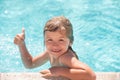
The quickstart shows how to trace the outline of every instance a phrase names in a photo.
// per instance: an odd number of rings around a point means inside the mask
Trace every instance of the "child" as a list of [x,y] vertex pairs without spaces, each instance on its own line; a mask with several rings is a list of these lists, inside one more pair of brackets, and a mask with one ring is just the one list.
[[96,79],[95,74],[87,65],[79,61],[77,56],[75,52],[73,51],[71,45],[72,47],[73,39],[74,41],[72,25],[69,20],[62,16],[58,16],[60,17],[55,17],[48,21],[45,26],[44,31],[44,36],[45,40],[44,40],[46,48],[46,50],[38,56],[34,58],[31,56],[26,47],[25,42],[25,31],[26,30],[22,29],[22,33],[15,36],[14,43],[18,46],[21,53],[22,60],[26,68],[34,68],[39,66],[43,64],[49,60],[51,64],[52,67],[47,70],[45,70],[41,71],[44,77],[51,77],[51,76],[59,78],[60,77],[61,79],[59,80],[63,80],[63,77],[66,80],[94,80]]

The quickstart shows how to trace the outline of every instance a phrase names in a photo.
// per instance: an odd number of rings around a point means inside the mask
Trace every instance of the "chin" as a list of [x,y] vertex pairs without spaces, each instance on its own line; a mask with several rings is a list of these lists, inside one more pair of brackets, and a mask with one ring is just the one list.
[[52,52],[51,55],[52,55],[56,58],[57,58],[63,54],[64,53],[58,53]]

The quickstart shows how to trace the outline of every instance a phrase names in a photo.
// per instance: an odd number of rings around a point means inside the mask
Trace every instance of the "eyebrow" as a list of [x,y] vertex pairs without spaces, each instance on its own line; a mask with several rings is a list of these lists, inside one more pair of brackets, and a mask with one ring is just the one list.
[[[50,36],[44,38],[50,39],[49,38],[51,39],[53,37],[48,37]],[[66,38],[64,37],[58,37],[64,39]]]

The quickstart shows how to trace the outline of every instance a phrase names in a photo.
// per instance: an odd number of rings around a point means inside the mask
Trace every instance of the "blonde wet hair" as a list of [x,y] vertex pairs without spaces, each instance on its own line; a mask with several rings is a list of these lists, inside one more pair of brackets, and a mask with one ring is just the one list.
[[[64,34],[70,39],[70,43],[73,43],[74,39],[73,32],[72,24],[71,23],[68,19],[63,16],[56,16],[58,17],[54,17],[48,21],[45,25],[44,30],[44,34],[45,36],[45,32],[48,31],[53,32],[58,30],[62,33],[60,34]],[[75,54],[77,58],[78,58],[76,54],[73,50],[71,46],[69,46],[69,49],[73,51]]]

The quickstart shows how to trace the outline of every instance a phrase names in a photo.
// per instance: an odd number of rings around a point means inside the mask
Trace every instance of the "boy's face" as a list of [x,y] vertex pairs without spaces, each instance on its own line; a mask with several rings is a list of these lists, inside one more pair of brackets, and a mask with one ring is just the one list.
[[59,31],[52,32],[48,31],[46,31],[45,34],[45,42],[46,48],[49,54],[50,54],[57,58],[58,57],[63,54],[67,51],[69,46],[70,46],[70,41],[68,37],[64,34],[63,34]]

